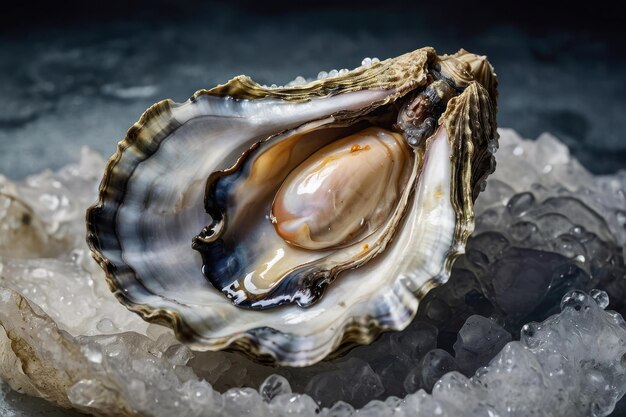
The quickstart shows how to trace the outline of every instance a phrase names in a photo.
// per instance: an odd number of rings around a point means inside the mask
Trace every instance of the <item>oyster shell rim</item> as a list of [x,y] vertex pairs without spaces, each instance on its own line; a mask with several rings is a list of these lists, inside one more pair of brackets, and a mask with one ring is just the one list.
[[[120,162],[123,152],[141,143],[142,131],[151,120],[168,113],[172,115],[172,109],[189,102],[194,102],[199,97],[205,95],[243,99],[275,98],[292,101],[307,101],[310,96],[294,97],[293,92],[301,89],[311,91],[301,86],[274,88],[263,87],[248,77],[241,75],[211,89],[197,90],[187,102],[177,103],[170,99],[162,100],[149,107],[131,127],[117,146],[114,154],[108,159],[98,191],[98,200],[86,211],[87,233],[87,242],[93,258],[103,270],[109,288],[121,304],[129,310],[139,314],[146,322],[164,325],[172,329],[178,340],[199,351],[218,350],[236,350],[244,353],[261,363],[301,366],[308,365],[331,355],[339,354],[344,346],[355,344],[368,344],[385,331],[397,328],[383,324],[375,317],[352,316],[334,332],[342,334],[335,341],[324,348],[324,353],[315,359],[304,363],[281,362],[276,356],[263,350],[256,335],[257,331],[269,331],[289,335],[270,327],[255,327],[229,337],[217,337],[209,339],[194,331],[180,312],[170,308],[156,307],[136,300],[123,289],[115,276],[116,265],[101,252],[100,243],[95,233],[92,219],[103,206],[116,167]],[[477,192],[472,195],[462,191],[462,202],[453,197],[458,194],[457,181],[451,181],[451,200],[457,219],[450,249],[447,253],[439,275],[432,277],[411,293],[419,300],[431,289],[446,281],[455,258],[464,251],[465,244],[473,229],[473,201]],[[410,89],[423,85],[428,72],[427,65],[443,60],[455,59],[456,55],[468,53],[462,49],[455,55],[437,56],[433,48],[427,47],[406,54],[401,57],[417,54],[422,58],[419,80]],[[491,107],[487,113],[489,140],[498,139],[495,127],[495,105],[488,98],[498,96],[491,90],[486,94],[473,94]],[[453,136],[450,131],[459,129],[444,118],[451,114],[467,111],[464,101],[459,105],[449,103],[439,121],[439,127],[447,129],[449,138]],[[332,84],[346,77],[339,77],[314,81],[303,86],[321,88],[319,97],[334,95]],[[460,172],[463,176],[461,188],[467,192],[465,184],[480,184],[466,177],[473,172]],[[486,91],[478,81],[469,81],[465,90],[480,89]],[[451,179],[458,177],[454,160],[451,164]],[[472,151],[462,150],[456,157],[462,154],[470,161]],[[354,71],[367,72],[370,68],[361,67],[347,73],[354,76]],[[491,77],[494,89],[498,82],[492,69]],[[172,128],[171,124],[167,126],[169,135],[184,123]],[[491,167],[484,176],[493,171],[496,162],[491,157]],[[389,60],[371,65],[379,68]],[[397,94],[391,94],[384,100],[389,101]],[[464,171],[475,171],[471,162],[470,169]],[[411,315],[404,325],[413,320]],[[170,122],[176,122],[176,118],[170,117]],[[140,279],[135,279],[139,284],[143,285]],[[153,137],[147,139],[152,142]]]

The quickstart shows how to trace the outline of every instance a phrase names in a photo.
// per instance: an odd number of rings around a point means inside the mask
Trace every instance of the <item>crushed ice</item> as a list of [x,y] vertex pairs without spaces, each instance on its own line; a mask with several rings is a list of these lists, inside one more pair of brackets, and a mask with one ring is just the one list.
[[566,146],[547,134],[534,141],[524,141],[511,131],[503,128],[497,158],[499,166],[477,204],[477,228],[447,284],[429,293],[421,304],[416,320],[403,332],[386,334],[369,346],[357,347],[344,356],[305,368],[271,368],[256,364],[235,352],[198,353],[178,344],[168,329],[148,324],[123,308],[109,291],[98,266],[91,260],[84,242],[83,210],[95,200],[97,183],[105,162],[100,156],[84,148],[80,162],[56,173],[45,172],[17,183],[0,177],[0,378],[4,381],[0,395],[0,413],[12,415],[11,404],[2,400],[9,387],[69,408],[104,416],[144,415],[148,416],[293,415],[351,416],[357,408],[359,416],[407,415],[594,416],[608,415],[626,390],[626,325],[622,317],[626,310],[626,268],[623,261],[626,244],[626,173],[595,178],[570,157]]
[[[271,84],[270,88],[279,88],[296,86],[303,85],[311,81],[324,79],[336,77],[347,73],[351,70],[344,68],[339,70],[333,69],[329,71],[320,71],[315,78],[310,78],[308,79],[302,76],[298,76],[293,80],[285,84],[285,86],[279,86],[275,84]],[[377,57],[371,58],[367,57],[362,60],[361,64],[358,68],[366,67],[381,62]],[[264,87],[268,87],[265,84]]]

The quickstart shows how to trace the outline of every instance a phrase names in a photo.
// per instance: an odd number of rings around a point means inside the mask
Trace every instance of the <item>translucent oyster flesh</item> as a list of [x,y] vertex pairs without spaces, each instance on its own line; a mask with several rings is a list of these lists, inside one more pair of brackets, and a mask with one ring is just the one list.
[[[87,213],[88,242],[114,293],[129,308],[148,320],[171,325],[180,339],[199,349],[239,348],[260,360],[300,366],[317,362],[346,342],[369,343],[381,330],[405,328],[415,314],[419,299],[431,288],[447,279],[453,258],[460,253],[473,226],[473,202],[485,178],[495,167],[489,150],[495,143],[495,74],[485,59],[462,51],[454,55],[438,57],[430,47],[333,77],[287,88],[266,88],[240,76],[223,85],[196,93],[188,102],[179,105],[167,100],[152,106],[129,132],[109,162],[100,189],[100,200]],[[376,164],[384,181],[373,172],[354,179],[345,203],[318,198],[320,212],[311,213],[289,192],[308,180],[324,159],[330,157],[326,172],[337,196],[352,168]],[[373,194],[368,201],[361,190]]]

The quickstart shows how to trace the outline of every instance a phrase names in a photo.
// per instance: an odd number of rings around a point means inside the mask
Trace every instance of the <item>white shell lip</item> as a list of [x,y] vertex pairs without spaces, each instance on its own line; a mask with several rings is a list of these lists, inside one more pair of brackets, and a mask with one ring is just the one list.
[[[227,348],[242,350],[261,361],[293,366],[305,366],[321,360],[346,342],[368,343],[383,330],[401,330],[411,321],[416,311],[419,297],[432,286],[447,279],[452,258],[463,248],[465,233],[457,233],[459,215],[451,201],[441,203],[441,196],[451,196],[453,153],[444,126],[433,139],[425,158],[443,162],[426,165],[414,195],[427,199],[404,220],[415,228],[396,237],[388,249],[389,253],[409,246],[426,256],[403,256],[398,263],[393,257],[379,258],[358,269],[355,275],[336,283],[331,292],[311,308],[303,309],[296,306],[281,307],[278,312],[269,314],[243,310],[232,305],[208,283],[201,273],[199,256],[190,247],[190,239],[209,221],[202,205],[204,181],[210,172],[228,167],[246,146],[227,148],[218,136],[206,137],[207,127],[236,128],[238,134],[251,136],[246,143],[274,133],[277,126],[295,127],[303,123],[349,107],[390,100],[397,90],[373,88],[312,99],[306,103],[292,103],[275,98],[235,99],[199,92],[189,101],[179,105],[166,100],[153,106],[130,131],[109,163],[100,188],[100,201],[87,212],[88,241],[94,257],[104,269],[111,289],[121,302],[147,320],[172,327],[181,341],[198,350],[217,350]],[[378,267],[397,270],[397,275],[373,295],[367,280],[369,271]],[[435,52],[427,49],[417,64],[425,66]],[[433,253],[425,248],[444,244],[449,250]],[[212,152],[204,159],[197,156],[211,142]],[[346,305],[339,300],[348,293],[354,303]],[[168,190],[168,198],[145,191]],[[164,151],[169,157],[156,161],[153,155]],[[128,236],[150,236],[145,240],[132,239]],[[185,153],[175,152],[176,148],[189,150]],[[172,187],[180,182],[187,188]]]

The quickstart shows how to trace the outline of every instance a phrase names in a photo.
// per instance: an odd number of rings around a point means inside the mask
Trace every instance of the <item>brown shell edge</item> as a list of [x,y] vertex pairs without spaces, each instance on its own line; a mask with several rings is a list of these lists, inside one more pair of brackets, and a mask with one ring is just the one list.
[[[400,84],[400,87],[411,88],[399,82],[405,79],[418,84],[426,78],[428,64],[436,60],[444,62],[448,56],[437,57],[435,49],[427,47],[367,67],[354,70],[346,75],[312,82],[303,86],[280,88],[265,88],[246,76],[238,76],[226,83],[207,90],[199,90],[189,99],[193,101],[202,95],[229,96],[239,99],[275,98],[293,101],[304,101],[313,96],[325,96],[337,91],[341,82],[355,75],[363,82],[349,91],[374,87],[383,83]],[[145,304],[133,302],[117,284],[112,263],[99,253],[95,245],[96,238],[87,226],[87,242],[94,259],[104,271],[107,284],[120,303],[147,322],[170,327],[178,340],[199,351],[218,350],[223,349],[240,351],[261,363],[276,365],[290,365],[280,362],[275,356],[262,351],[261,347],[248,332],[237,334],[232,337],[207,340],[194,332],[177,311],[163,308],[156,309]],[[100,184],[98,201],[86,211],[86,219],[89,226],[91,213],[101,207],[106,196],[110,179],[125,150],[140,142],[145,127],[154,120],[171,114],[171,108],[180,105],[167,98],[151,106],[129,130],[126,135],[119,143],[113,156],[108,160],[103,178]],[[466,182],[481,170],[471,169],[472,172],[454,173],[453,190],[454,195],[453,204],[457,213],[456,242],[465,244],[471,232],[466,230],[468,225],[473,223],[473,198],[468,199],[471,182]],[[343,325],[341,338],[329,348],[324,356],[299,365],[303,366],[314,363],[331,353],[340,350],[342,346],[370,343],[384,331],[389,330],[378,323],[375,318],[363,317],[359,320],[354,318]],[[455,100],[455,105],[449,104],[439,123],[444,121],[450,135],[453,120],[459,119],[458,115],[467,113],[467,105],[458,105],[459,100]],[[428,290],[439,284],[435,276],[418,289],[416,295],[421,299]],[[464,158],[472,159],[471,140],[463,142]],[[447,261],[444,270],[446,274],[450,271],[452,263],[458,254],[452,252],[447,255]],[[489,118],[494,122],[491,130],[495,133],[495,105]],[[463,185],[460,190],[454,185],[459,179]],[[464,55],[465,51],[461,50],[456,55]],[[454,54],[451,58],[459,59]]]
[[[469,82],[462,94],[450,100],[444,113],[439,120],[439,124],[445,128],[451,141],[452,150],[452,204],[456,212],[455,243],[447,256],[446,271],[450,272],[454,260],[463,252],[468,239],[474,228],[474,202],[482,189],[489,174],[495,171],[496,164],[495,157],[489,149],[489,143],[498,139],[496,118],[497,108],[497,79],[490,65],[483,56],[478,65],[472,67],[472,72],[478,79]],[[459,164],[455,163],[460,158],[464,159],[463,170],[458,170]],[[461,50],[458,54],[467,52]],[[463,249],[459,250],[460,245]]]

